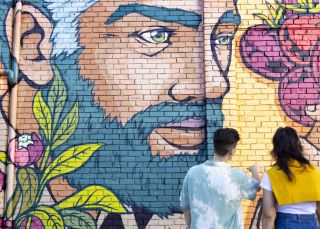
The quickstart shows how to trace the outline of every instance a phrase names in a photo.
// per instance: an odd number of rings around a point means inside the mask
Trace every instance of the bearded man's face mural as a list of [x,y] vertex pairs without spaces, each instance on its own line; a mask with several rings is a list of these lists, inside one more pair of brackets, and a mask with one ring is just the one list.
[[[79,15],[79,54],[71,55],[79,68],[79,77],[83,80],[77,85],[85,88],[92,87],[92,91],[88,91],[97,103],[90,106],[83,106],[85,116],[80,118],[80,123],[78,127],[79,137],[67,143],[72,145],[91,136],[96,141],[96,136],[100,136],[104,146],[77,172],[68,176],[69,182],[78,188],[94,183],[104,185],[110,188],[127,204],[141,206],[149,212],[163,216],[179,211],[179,192],[182,180],[188,168],[202,162],[208,158],[207,144],[211,144],[212,135],[216,129],[222,126],[223,116],[221,109],[222,98],[228,89],[227,75],[231,56],[231,44],[237,25],[234,21],[235,6],[222,11],[217,18],[211,19],[213,27],[210,36],[211,59],[205,73],[203,63],[204,59],[201,48],[204,44],[202,21],[203,15],[202,8],[194,0],[182,5],[180,1],[165,1],[160,3],[156,1],[130,2],[124,5],[122,1],[100,1]],[[72,85],[76,75],[64,74],[66,78],[66,83]],[[82,97],[84,92],[75,92],[77,97]],[[93,110],[97,117],[87,117]],[[212,111],[212,115],[206,115],[206,110]],[[66,48],[62,51],[72,52]],[[64,45],[56,43],[56,47]],[[58,53],[56,61],[60,61]],[[66,60],[63,56],[61,63]],[[133,182],[128,184],[128,179]]]

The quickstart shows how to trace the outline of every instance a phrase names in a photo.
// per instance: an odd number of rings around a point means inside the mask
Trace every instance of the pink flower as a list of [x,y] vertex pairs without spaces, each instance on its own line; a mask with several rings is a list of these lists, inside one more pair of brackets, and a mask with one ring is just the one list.
[[[30,223],[30,228],[35,229],[44,229],[44,226],[41,220],[37,217],[32,217],[31,224]],[[20,229],[25,229],[26,227],[27,222],[28,218],[25,218],[22,222],[20,226]]]
[[30,134],[24,134],[11,140],[9,144],[8,151],[9,156],[12,162],[17,166],[23,167],[24,166],[30,165],[35,163],[39,160],[42,155],[43,147],[43,145],[41,141],[38,136],[34,133]]
[[0,170],[0,191],[1,193],[4,189],[5,191],[6,183],[6,174],[4,173]]

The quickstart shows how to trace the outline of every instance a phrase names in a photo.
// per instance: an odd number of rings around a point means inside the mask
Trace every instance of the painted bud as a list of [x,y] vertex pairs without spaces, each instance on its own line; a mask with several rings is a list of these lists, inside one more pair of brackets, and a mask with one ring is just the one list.
[[[43,229],[45,228],[41,220],[37,217],[32,217],[31,220],[30,227],[28,228],[36,229]],[[22,222],[20,226],[20,229],[26,229],[27,227],[26,226],[29,218],[25,218]]]
[[42,155],[43,150],[43,146],[42,142],[39,138],[35,133],[30,134],[24,134],[18,137],[11,140],[9,144],[8,150],[10,159],[11,159],[16,166],[22,167],[36,163],[40,158]]

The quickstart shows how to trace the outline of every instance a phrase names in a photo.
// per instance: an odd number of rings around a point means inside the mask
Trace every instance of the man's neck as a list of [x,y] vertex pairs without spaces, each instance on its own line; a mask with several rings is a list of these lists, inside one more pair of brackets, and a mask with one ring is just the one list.
[[220,156],[217,155],[213,156],[213,157],[212,161],[215,162],[223,162],[227,163],[230,159],[230,156],[228,155],[224,156]]

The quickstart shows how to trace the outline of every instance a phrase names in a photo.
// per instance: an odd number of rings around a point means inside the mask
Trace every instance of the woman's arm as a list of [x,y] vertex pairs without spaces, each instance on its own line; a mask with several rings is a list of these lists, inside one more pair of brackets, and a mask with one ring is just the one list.
[[320,224],[320,202],[317,202],[316,207],[317,205],[316,213],[318,221],[319,226]]
[[262,209],[263,207],[262,220],[262,229],[273,229],[275,218],[275,213],[276,201],[273,192],[263,189],[263,204]]

